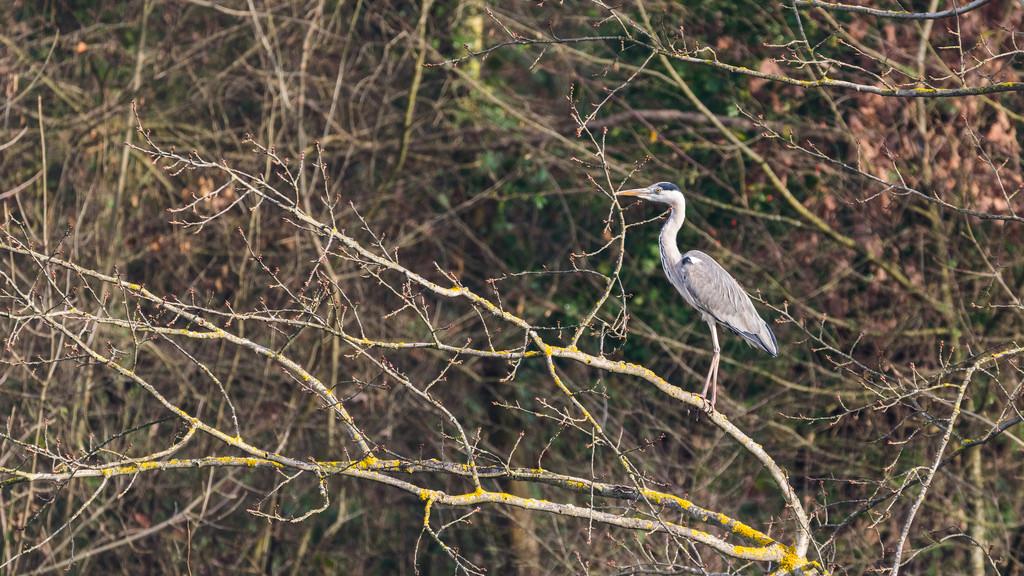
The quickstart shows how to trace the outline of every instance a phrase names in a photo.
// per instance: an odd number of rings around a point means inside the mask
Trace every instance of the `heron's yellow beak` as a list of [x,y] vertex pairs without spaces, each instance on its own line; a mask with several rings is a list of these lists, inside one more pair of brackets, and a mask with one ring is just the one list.
[[650,192],[648,188],[642,188],[640,189],[632,189],[620,191],[615,195],[619,196],[638,196],[644,193]]

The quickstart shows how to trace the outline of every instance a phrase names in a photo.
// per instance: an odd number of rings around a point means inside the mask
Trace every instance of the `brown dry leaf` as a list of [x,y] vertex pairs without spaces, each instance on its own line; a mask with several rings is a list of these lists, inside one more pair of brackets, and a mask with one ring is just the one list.
[[199,181],[199,192],[201,197],[206,197],[215,190],[215,186],[212,178],[205,176],[200,176]]
[[[763,59],[758,67],[758,71],[762,73],[782,76],[783,72],[782,68],[772,59]],[[769,80],[760,78],[752,78],[749,84],[751,92],[756,93],[760,91],[764,86],[770,82]]]
[[[757,78],[750,79],[750,86],[751,94],[763,101],[767,97],[769,100],[770,106],[773,111],[778,113],[783,111],[784,107],[779,98],[779,90],[772,89],[770,85],[766,91],[766,85],[775,84],[772,80]],[[781,66],[775,61],[771,59],[766,59],[761,61],[758,67],[758,71],[767,74],[779,76],[784,76],[785,74]]]
[[925,279],[923,273],[919,270],[917,266],[912,265],[904,266],[904,273],[912,285],[919,287],[924,287]]
[[950,154],[946,161],[946,165],[951,172],[958,173],[962,164],[962,157],[958,147],[950,147]]
[[884,25],[882,29],[887,43],[897,44],[898,42],[897,36],[898,28],[895,23],[889,23]]
[[867,19],[855,19],[850,22],[845,24],[847,31],[852,39],[859,41],[862,41],[872,29]]
[[986,135],[986,139],[1002,149],[1004,151],[1010,151],[1017,148],[1016,131],[1013,127],[1006,113],[1002,110],[998,110],[995,121],[989,129]]
[[831,216],[835,212],[838,207],[838,203],[833,194],[824,194],[821,199],[821,204],[824,209],[824,214],[827,216]]

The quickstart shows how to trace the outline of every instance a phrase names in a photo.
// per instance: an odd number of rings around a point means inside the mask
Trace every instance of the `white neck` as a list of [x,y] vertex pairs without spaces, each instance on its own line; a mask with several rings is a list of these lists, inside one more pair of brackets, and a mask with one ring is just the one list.
[[681,209],[673,208],[660,234],[659,242],[663,265],[676,265],[683,259],[677,244],[677,235],[683,224],[685,219],[685,206]]

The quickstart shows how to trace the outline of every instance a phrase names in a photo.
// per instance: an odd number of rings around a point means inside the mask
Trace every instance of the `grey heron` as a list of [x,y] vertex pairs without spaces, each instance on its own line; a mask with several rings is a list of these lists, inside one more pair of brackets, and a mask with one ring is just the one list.
[[706,400],[709,385],[711,389],[710,408],[714,409],[716,397],[718,371],[721,354],[716,325],[721,324],[744,339],[750,346],[760,349],[774,357],[778,354],[777,341],[772,331],[755,309],[751,300],[738,283],[724,268],[704,252],[693,250],[681,255],[677,245],[677,235],[685,219],[685,196],[675,184],[660,182],[644,188],[619,191],[617,196],[633,196],[650,201],[669,205],[671,212],[660,233],[659,244],[662,265],[666,275],[688,304],[700,312],[704,321],[708,324],[712,335],[714,353],[701,395]]

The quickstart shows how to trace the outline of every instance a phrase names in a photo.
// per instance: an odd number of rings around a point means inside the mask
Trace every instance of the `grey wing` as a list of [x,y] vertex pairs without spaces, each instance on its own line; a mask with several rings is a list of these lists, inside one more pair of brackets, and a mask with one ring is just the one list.
[[760,349],[773,356],[777,356],[778,350],[776,338],[765,321],[759,316],[750,299],[733,277],[713,259],[701,251],[694,250],[686,253],[678,265],[679,275],[669,275],[688,302],[708,317],[712,318],[743,338],[752,346]]

